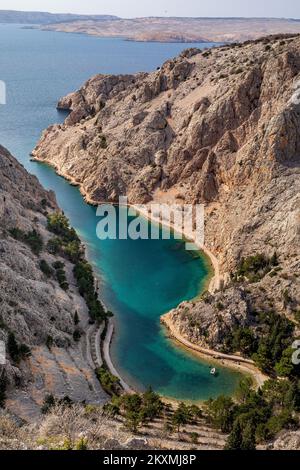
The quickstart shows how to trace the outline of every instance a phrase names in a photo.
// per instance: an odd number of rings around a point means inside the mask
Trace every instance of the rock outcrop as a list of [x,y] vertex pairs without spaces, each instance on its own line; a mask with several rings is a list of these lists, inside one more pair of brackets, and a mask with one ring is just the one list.
[[[174,312],[174,320],[182,330],[186,330],[187,321],[204,323],[211,333],[211,337],[203,336],[192,327],[185,334],[195,341],[218,347],[220,337],[236,323],[249,324],[254,305],[273,304],[280,313],[293,315],[283,300],[283,292],[288,289],[293,295],[294,309],[299,305],[300,221],[300,36],[290,37],[281,35],[237,45],[219,47],[204,51],[192,49],[167,62],[158,70],[149,74],[110,76],[99,75],[92,78],[78,91],[60,100],[59,108],[71,110],[64,124],[53,126],[45,131],[33,154],[36,159],[49,163],[61,174],[79,186],[83,195],[91,202],[116,201],[120,195],[127,195],[131,203],[160,202],[205,203],[205,244],[218,261],[222,278],[228,281],[230,272],[235,272],[242,257],[260,253],[270,256],[276,251],[280,259],[281,273],[276,273],[249,287],[250,294],[234,288],[223,293],[224,312],[203,303],[184,305]],[[187,308],[191,308],[192,320],[185,313]]]
[[177,308],[168,313],[168,317],[171,319],[173,327],[185,338],[192,343],[204,348],[211,348],[218,351],[222,345],[224,338],[232,332],[237,327],[245,327],[249,325],[251,320],[247,303],[247,297],[243,288],[231,288],[226,291],[226,296],[222,293],[218,293],[213,296],[207,294],[202,302],[184,302]]
[[[25,420],[36,417],[40,412],[40,408],[46,395],[51,394],[61,398],[67,396],[76,401],[91,403],[103,403],[106,399],[106,395],[102,390],[93,370],[84,353],[85,331],[89,321],[88,309],[78,291],[72,274],[73,265],[69,262],[51,254],[44,248],[39,255],[34,254],[29,245],[12,237],[11,230],[19,229],[25,234],[34,230],[42,237],[44,244],[52,237],[47,228],[47,213],[59,210],[53,193],[45,191],[34,176],[28,174],[25,170],[4,148],[0,147],[0,340],[8,344],[9,335],[13,333],[18,346],[25,345],[30,350],[31,356],[25,355],[20,362],[11,357],[10,348],[6,347],[6,364],[0,367],[0,378],[6,382],[6,408]],[[63,290],[53,278],[49,278],[41,269],[42,258],[51,266],[54,261],[63,261],[69,285],[69,291]],[[74,342],[73,335],[75,327],[74,317],[76,310],[80,320],[80,327],[83,334],[81,343]]]
[[141,203],[153,200],[179,200],[188,203],[203,202],[206,206],[206,244],[219,259],[223,272],[234,268],[239,257],[261,250],[271,252],[278,248],[284,256],[296,255],[299,244],[299,191],[300,187],[299,160],[300,107],[298,96],[300,89],[300,38],[273,37],[236,46],[225,46],[202,52],[196,49],[184,52],[177,58],[166,62],[159,71],[148,74],[142,73],[130,76],[95,76],[78,91],[60,100],[58,107],[71,110],[63,125],[51,126],[43,135],[33,154],[35,158],[53,165],[57,171],[77,184],[88,200],[97,203],[104,201],[115,202],[119,195],[127,194],[131,203]]

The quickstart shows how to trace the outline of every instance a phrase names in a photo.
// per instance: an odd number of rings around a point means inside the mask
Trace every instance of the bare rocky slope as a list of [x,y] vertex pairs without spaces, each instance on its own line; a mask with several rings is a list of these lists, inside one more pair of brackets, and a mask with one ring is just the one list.
[[[4,148],[0,146],[0,340],[8,344],[9,333],[13,333],[18,346],[25,345],[30,349],[30,357],[25,353],[19,362],[10,356],[10,349],[6,348],[6,364],[0,367],[1,385],[6,382],[6,409],[25,420],[35,419],[40,413],[40,408],[46,395],[51,394],[60,398],[68,396],[75,401],[100,404],[106,401],[107,397],[101,388],[93,370],[85,354],[84,340],[89,318],[87,306],[79,294],[72,272],[73,264],[47,252],[46,243],[53,236],[47,229],[47,213],[59,210],[53,193],[45,191],[34,176],[29,175],[25,170]],[[64,262],[69,291],[63,290],[55,279],[46,277],[39,264],[43,258],[50,266],[56,261]],[[35,254],[27,244],[14,238],[10,231],[16,229],[28,234],[34,230],[42,236],[44,246],[40,254]],[[79,327],[83,334],[81,342],[74,342],[73,335],[75,329],[74,318],[76,310],[80,320]]]
[[[300,37],[280,35],[238,45],[224,46],[204,51],[195,49],[186,51],[176,58],[168,61],[156,72],[117,76],[99,75],[91,78],[80,90],[61,99],[57,107],[71,111],[64,124],[52,126],[45,131],[33,154],[34,158],[49,163],[61,174],[79,186],[83,195],[91,202],[116,201],[120,195],[128,195],[131,204],[155,201],[205,204],[205,230],[206,246],[218,260],[221,281],[217,287],[227,287],[214,298],[204,301],[184,304],[170,314],[175,328],[188,339],[207,347],[222,348],[224,336],[237,325],[246,326],[252,323],[252,313],[258,309],[273,309],[295,321],[294,314],[299,308],[300,228]],[[280,266],[249,285],[229,281],[237,270],[242,258],[260,253],[270,258],[276,251]]]
[[300,24],[299,20],[280,18],[202,18],[176,17],[146,17],[144,18],[132,18],[128,19],[118,18],[114,18],[99,22],[92,19],[82,19],[78,21],[64,22],[42,26],[42,30],[50,30],[93,35],[100,37],[116,37],[136,41],[173,42],[226,42],[243,41],[251,39],[256,39],[266,35],[284,33],[300,33]]
[[[0,364],[0,450],[52,450],[83,449],[86,444],[89,449],[119,450],[130,449],[182,449],[220,450],[225,446],[226,435],[215,430],[202,419],[187,425],[185,431],[173,434],[165,431],[164,427],[169,415],[164,415],[139,429],[139,436],[127,429],[123,416],[113,418],[104,408],[111,398],[102,390],[95,373],[95,368],[102,366],[101,352],[97,350],[103,325],[90,324],[87,305],[79,293],[73,274],[73,263],[49,251],[47,242],[54,237],[47,224],[47,215],[59,212],[54,193],[45,191],[36,178],[29,173],[0,145],[0,341],[6,344],[6,364]],[[47,262],[48,268],[58,262],[63,263],[69,289],[63,289],[53,275],[47,277],[47,271],[41,269],[41,260]],[[50,395],[57,400],[48,409],[46,414],[41,411]],[[79,342],[74,340],[74,330],[82,332]],[[192,435],[197,435],[197,444],[193,443]],[[23,235],[31,233],[30,241]],[[41,239],[43,243],[42,248],[36,241]],[[10,337],[13,333],[15,341],[14,346]]]

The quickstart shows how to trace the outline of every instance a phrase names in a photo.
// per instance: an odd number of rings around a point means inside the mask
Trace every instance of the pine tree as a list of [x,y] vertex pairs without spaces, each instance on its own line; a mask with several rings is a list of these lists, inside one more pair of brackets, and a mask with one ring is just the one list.
[[234,424],[232,431],[228,437],[225,449],[228,450],[241,450],[242,442],[242,433],[241,429],[240,424],[237,420]]
[[245,427],[242,434],[242,441],[241,450],[255,450],[256,446],[255,445],[255,434],[252,423],[250,421]]
[[180,432],[180,427],[188,423],[190,419],[190,415],[188,407],[183,403],[180,403],[177,409],[174,413],[172,418],[172,422],[176,427],[177,425],[177,431]]
[[273,267],[277,267],[279,264],[278,256],[276,250],[271,258],[271,264]]
[[14,333],[10,332],[8,336],[8,340],[7,347],[8,352],[11,358],[14,362],[18,362],[19,360],[19,349]]
[[6,377],[3,373],[0,379],[0,408],[4,407],[6,396],[6,390],[7,382]]
[[79,312],[75,311],[74,320],[74,324],[77,326],[80,322],[79,318],[78,313]]

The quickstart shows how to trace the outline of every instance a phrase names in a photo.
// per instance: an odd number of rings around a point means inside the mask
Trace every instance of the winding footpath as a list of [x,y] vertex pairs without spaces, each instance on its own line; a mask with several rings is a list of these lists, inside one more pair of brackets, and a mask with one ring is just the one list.
[[170,318],[170,314],[167,314],[161,317],[161,323],[165,325],[170,334],[170,336],[180,343],[182,345],[188,349],[198,353],[202,356],[212,358],[219,361],[222,361],[222,365],[232,368],[237,369],[252,376],[255,382],[257,388],[260,388],[268,378],[268,377],[261,372],[255,365],[254,361],[237,355],[230,355],[209,349],[204,348],[197,345],[189,341],[184,337],[175,329],[173,324]]
[[104,360],[106,363],[111,373],[119,379],[121,385],[125,392],[130,393],[134,391],[131,388],[123,379],[115,368],[112,361],[110,354],[110,348],[113,335],[114,331],[114,326],[113,321],[109,318],[107,332],[105,339],[103,343],[103,352]]

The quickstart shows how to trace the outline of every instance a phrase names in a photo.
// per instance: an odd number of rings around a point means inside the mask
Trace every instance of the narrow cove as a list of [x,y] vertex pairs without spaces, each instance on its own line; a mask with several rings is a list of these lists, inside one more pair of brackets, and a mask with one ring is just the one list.
[[[79,86],[87,78],[97,72],[111,73],[150,70],[167,58],[192,45],[156,44],[138,44],[114,39],[106,40],[83,36],[21,29],[15,26],[0,26],[0,35],[3,42],[1,77],[8,85],[8,104],[0,110],[0,143],[8,148],[24,165],[30,172],[36,174],[44,186],[55,191],[59,203],[86,246],[88,257],[101,281],[100,292],[105,303],[115,314],[116,332],[111,350],[112,358],[116,368],[132,387],[141,390],[150,385],[162,395],[181,400],[202,400],[222,394],[233,394],[241,375],[229,369],[218,367],[219,374],[216,378],[209,374],[210,363],[177,346],[167,337],[166,332],[160,324],[160,316],[184,301],[195,298],[203,289],[209,273],[205,258],[186,251],[183,243],[175,240],[99,240],[96,235],[97,216],[95,208],[85,203],[77,188],[73,187],[46,165],[30,162],[28,156],[43,129],[52,123],[64,119],[54,108],[58,98]],[[112,51],[107,69],[102,66],[108,50]],[[52,57],[52,61],[43,60],[45,50]],[[72,63],[64,59],[72,56]],[[26,61],[24,57],[24,43],[26,51]]]

